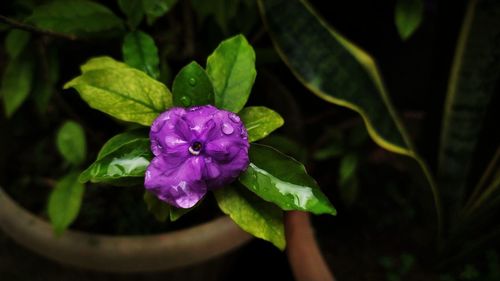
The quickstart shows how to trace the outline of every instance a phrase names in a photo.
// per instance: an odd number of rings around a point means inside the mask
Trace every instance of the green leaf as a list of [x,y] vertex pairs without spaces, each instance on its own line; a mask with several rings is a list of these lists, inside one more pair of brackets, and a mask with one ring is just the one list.
[[58,132],[57,137],[57,147],[59,152],[66,160],[74,165],[78,165],[82,163],[85,159],[86,155],[86,146],[85,135],[82,127],[78,123],[71,121],[66,121],[61,127]]
[[340,143],[330,143],[329,145],[314,152],[313,157],[316,160],[320,161],[327,160],[340,156],[345,151],[345,147]]
[[99,32],[109,32],[113,30],[119,30],[123,29],[123,25],[122,20],[115,15],[110,9],[98,3],[84,0],[55,0],[37,7],[27,21],[34,23],[38,27],[49,30],[74,35],[87,35]]
[[181,217],[189,212],[195,208],[199,205],[199,201],[196,205],[190,208],[184,209],[186,208],[177,208],[173,206],[170,206],[171,210],[170,211],[170,221],[174,222],[175,221],[176,221]]
[[153,194],[147,191],[144,194],[144,200],[147,206],[148,211],[152,213],[158,221],[163,222],[165,222],[170,215],[171,210],[171,206],[164,202],[160,200]]
[[118,0],[118,4],[121,10],[127,17],[127,22],[132,29],[134,29],[139,25],[142,20],[144,16],[144,14],[142,4],[142,0]]
[[340,194],[343,200],[347,205],[351,205],[356,199],[358,194],[359,188],[357,176],[358,158],[357,154],[346,154],[341,160],[339,170],[339,177],[338,181]]
[[422,21],[423,14],[423,10],[424,6],[422,0],[397,0],[395,11],[395,23],[400,36],[404,40],[408,39],[417,29],[420,25]]
[[24,56],[24,55],[14,60],[9,61],[3,74],[2,83],[0,90],[0,95],[3,99],[4,107],[7,118],[8,117],[12,116],[23,103],[26,99],[32,88],[34,69],[34,63],[30,56]]
[[207,72],[213,84],[215,92],[215,104],[218,108],[223,109],[237,113],[243,108],[247,101],[249,96],[256,76],[255,61],[255,53],[252,47],[243,35],[237,35],[222,42],[211,55],[207,58]]
[[90,61],[82,66],[82,74],[64,85],[65,90],[73,86],[80,94],[80,95],[91,107],[101,111],[121,120],[132,122],[147,126],[151,125],[152,121],[162,112],[172,106],[172,95],[165,85],[153,79],[146,74],[138,70],[128,67],[124,64],[114,61],[109,58],[97,58]]
[[317,214],[328,214],[335,215],[336,211],[327,198],[321,191],[315,180],[307,174],[304,166],[292,158],[285,155],[270,147],[256,144],[252,144],[249,153],[251,163],[245,172],[240,175],[239,181],[250,190],[265,200],[274,203],[284,210],[296,210],[307,211]]
[[[457,214],[463,200],[471,170],[474,166],[473,160],[479,158],[475,154],[483,127],[484,119],[489,109],[494,110],[491,103],[497,93],[500,80],[500,65],[497,61],[500,57],[500,51],[498,38],[500,38],[500,5],[493,5],[488,1],[470,1],[464,21],[456,50],[449,81],[447,94],[445,103],[438,162],[438,179],[445,198],[448,202],[455,203],[447,212],[453,216]],[[494,155],[495,151],[488,151],[489,155]]]
[[307,148],[302,145],[293,139],[285,136],[276,134],[272,134],[258,142],[265,145],[270,146],[278,150],[284,154],[289,155],[299,161],[303,161],[303,162],[307,161]]
[[201,105],[214,104],[214,90],[210,79],[204,69],[200,65],[193,61],[181,69],[175,78],[172,89],[174,105],[178,106],[187,107],[197,105]]
[[340,163],[339,174],[339,181],[341,185],[346,182],[355,175],[358,163],[358,158],[356,154],[348,154],[342,158]]
[[126,64],[143,71],[153,78],[158,80],[159,74],[159,63],[158,50],[152,37],[141,31],[133,31],[125,36],[122,48],[123,57]]
[[16,59],[24,50],[26,46],[29,42],[31,35],[29,32],[17,29],[12,29],[7,35],[5,39],[5,48],[6,52],[9,56],[12,59]]
[[89,60],[84,64],[80,66],[81,72],[84,73],[94,70],[110,69],[121,68],[128,68],[130,67],[126,64],[122,62],[117,61],[110,57],[104,56],[102,57],[96,57]]
[[160,17],[167,13],[177,2],[177,0],[142,0],[143,8],[144,12],[146,15],[148,24],[151,25]]
[[283,221],[283,212],[274,205],[262,200],[237,184],[214,190],[215,197],[220,208],[224,213],[230,216],[233,221],[237,224],[245,231],[256,237],[263,239],[272,243],[279,249],[284,250],[286,245]]
[[131,185],[143,183],[146,169],[150,161],[153,157],[150,150],[150,142],[148,138],[139,138],[132,141],[125,142],[121,145],[115,144],[116,149],[112,149],[109,147],[108,153],[97,160],[81,173],[79,178],[80,182],[85,182],[90,181],[94,183],[101,182],[116,185]]
[[359,113],[364,120],[370,135],[376,143],[384,148],[394,152],[413,156],[408,139],[385,90],[376,65],[371,56],[343,37],[321,20],[307,3],[302,0],[259,0],[259,5],[265,22],[268,28],[277,51],[299,81],[315,94],[326,101],[349,108]]
[[249,142],[253,142],[261,139],[265,137],[275,130],[282,126],[284,122],[283,118],[279,114],[272,110],[268,108],[261,106],[255,106],[253,107],[247,107],[240,111],[239,114],[248,132]]
[[78,173],[74,172],[67,175],[60,180],[52,191],[49,198],[48,205],[48,215],[53,227],[55,233],[59,235],[63,233],[66,229],[76,218],[80,210],[84,192],[84,185],[78,182]]
[[147,132],[138,128],[137,130],[126,131],[126,132],[116,135],[108,140],[102,147],[97,156],[97,161],[109,155],[128,143],[136,141],[138,139],[148,139],[149,137]]
[[44,50],[48,55],[38,58],[42,61],[38,64],[42,66],[37,69],[37,74],[32,92],[32,96],[37,107],[40,113],[45,113],[49,104],[51,96],[56,92],[56,84],[59,79],[59,73],[60,69],[59,64],[58,49],[51,45],[51,48],[47,50],[47,49]]

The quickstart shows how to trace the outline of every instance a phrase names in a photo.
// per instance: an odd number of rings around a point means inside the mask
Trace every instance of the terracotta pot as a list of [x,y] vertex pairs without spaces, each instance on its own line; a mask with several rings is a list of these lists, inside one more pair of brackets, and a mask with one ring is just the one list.
[[111,272],[139,272],[169,270],[199,263],[222,255],[241,246],[251,240],[251,236],[243,231],[227,217],[218,218],[206,223],[182,230],[174,231],[163,234],[140,236],[117,236],[101,235],[69,230],[59,237],[55,236],[49,223],[30,213],[15,202],[0,187],[0,228],[9,236],[20,244],[43,256],[61,263],[92,270]]

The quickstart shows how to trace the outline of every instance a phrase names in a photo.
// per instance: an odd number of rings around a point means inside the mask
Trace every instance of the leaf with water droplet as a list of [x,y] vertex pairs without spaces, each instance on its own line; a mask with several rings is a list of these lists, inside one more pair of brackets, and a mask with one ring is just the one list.
[[214,194],[220,209],[245,231],[257,237],[273,243],[277,247],[282,250],[285,248],[286,244],[283,221],[283,212],[275,205],[264,201],[247,190],[238,183],[234,183],[229,186],[215,190]]
[[81,66],[82,74],[64,85],[65,90],[71,87],[76,89],[80,95],[91,107],[101,111],[121,120],[131,122],[135,122],[142,125],[150,126],[154,119],[161,113],[172,106],[172,100],[171,93],[165,85],[153,79],[143,72],[130,67],[125,64],[108,57],[98,57],[90,60]]
[[272,148],[264,145],[252,144],[249,153],[251,163],[245,172],[240,175],[239,181],[250,190],[263,199],[270,202],[274,203],[284,210],[294,210],[307,211],[316,214],[328,214],[335,215],[336,211],[325,195],[321,191],[315,180],[307,174],[304,166],[299,162],[292,158],[287,156]]
[[[153,157],[150,148],[150,142],[148,138],[143,138],[129,139],[128,136],[117,136],[109,141],[102,149],[106,148],[107,153],[100,153],[100,157],[83,172],[80,174],[79,181],[84,182],[90,181],[95,183],[98,182],[107,183],[115,185],[128,185],[139,184],[143,182],[146,169],[150,161]],[[108,144],[112,142],[114,144]]]
[[253,107],[247,107],[240,111],[239,114],[247,130],[250,143],[261,139],[267,136],[271,132],[282,126],[284,122],[283,118],[276,112],[268,108],[261,106],[257,106]]
[[255,52],[244,36],[240,34],[221,42],[214,52],[207,58],[207,72],[213,83],[215,91],[215,101],[218,108],[234,112],[238,112],[243,108],[247,101],[256,77],[255,60]]
[[183,96],[179,99],[181,100],[181,104],[185,107],[189,107],[191,104],[191,99],[187,96]]
[[191,86],[195,86],[196,84],[196,79],[194,78],[189,78],[189,83]]
[[205,71],[200,65],[193,61],[180,70],[174,80],[172,89],[174,105],[186,107],[190,106],[199,105],[214,104],[214,90],[211,82]]

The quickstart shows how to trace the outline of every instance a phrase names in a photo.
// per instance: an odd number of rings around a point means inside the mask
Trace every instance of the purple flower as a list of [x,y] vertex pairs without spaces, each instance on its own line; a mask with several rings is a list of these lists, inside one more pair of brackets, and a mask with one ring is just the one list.
[[247,132],[239,117],[234,113],[218,109],[210,105],[187,108],[172,108],[155,119],[150,129],[151,150],[155,156],[148,167],[145,176],[145,188],[156,195],[159,199],[179,208],[189,208],[193,206],[210,190],[222,187],[234,181],[247,167],[249,163],[248,152],[249,145]]

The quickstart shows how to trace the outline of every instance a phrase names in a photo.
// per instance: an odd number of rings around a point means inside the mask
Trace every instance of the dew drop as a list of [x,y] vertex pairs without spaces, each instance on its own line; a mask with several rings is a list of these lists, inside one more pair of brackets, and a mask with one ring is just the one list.
[[190,78],[189,81],[188,81],[191,86],[195,86],[197,81],[196,80],[195,78]]
[[227,135],[229,135],[233,133],[234,132],[234,128],[229,124],[227,123],[223,123],[222,126],[222,132]]
[[229,113],[228,115],[230,120],[236,123],[239,123],[240,121],[240,117],[233,113]]
[[182,96],[180,99],[181,102],[183,106],[187,106],[186,107],[191,105],[191,100],[190,98],[186,96]]

